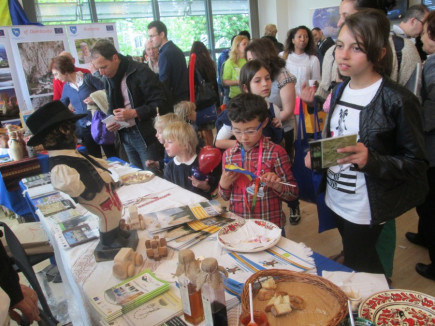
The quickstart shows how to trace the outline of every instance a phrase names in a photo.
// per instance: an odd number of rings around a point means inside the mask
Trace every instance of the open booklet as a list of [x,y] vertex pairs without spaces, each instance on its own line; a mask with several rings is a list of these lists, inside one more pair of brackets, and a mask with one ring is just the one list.
[[203,220],[210,217],[220,215],[220,208],[209,202],[201,202],[196,204],[173,208],[168,209],[143,215],[147,225],[147,230],[153,233],[158,233],[178,225],[199,220]]
[[314,170],[319,170],[327,168],[336,165],[338,165],[337,160],[346,157],[352,153],[338,153],[336,149],[342,148],[348,146],[352,146],[356,145],[357,141],[357,134],[353,134],[344,136],[334,137],[311,141],[309,144],[310,145],[311,167]]

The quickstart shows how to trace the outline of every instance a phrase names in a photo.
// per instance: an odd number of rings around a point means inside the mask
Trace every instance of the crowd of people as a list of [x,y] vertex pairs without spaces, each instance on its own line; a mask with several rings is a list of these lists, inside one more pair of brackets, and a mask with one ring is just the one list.
[[[395,243],[395,218],[415,206],[420,219],[417,233],[409,232],[405,235],[409,241],[429,248],[430,264],[416,264],[416,271],[424,277],[435,280],[435,136],[434,92],[435,14],[422,5],[411,6],[399,25],[391,26],[386,14],[395,4],[396,0],[342,0],[339,7],[338,36],[335,42],[317,27],[298,26],[289,30],[284,45],[276,40],[276,25],[267,24],[263,38],[254,39],[245,31],[233,37],[230,49],[223,51],[215,64],[203,43],[194,41],[190,53],[196,56],[195,67],[189,67],[182,52],[168,37],[166,26],[160,20],[148,24],[148,37],[143,54],[144,63],[135,62],[130,56],[119,53],[109,40],[99,40],[90,50],[90,71],[82,71],[74,66],[74,58],[65,52],[52,59],[51,68],[56,83],[54,100],[59,100],[76,113],[88,113],[86,105],[95,104],[91,97],[92,91],[105,90],[107,98],[106,114],[115,118],[104,126],[117,135],[113,145],[101,145],[106,156],[121,156],[124,150],[128,162],[140,168],[152,170],[166,179],[207,198],[218,196],[229,201],[229,210],[242,217],[267,219],[284,229],[287,219],[282,208],[283,201],[290,207],[289,223],[296,226],[301,219],[298,197],[298,186],[292,172],[296,121],[304,112],[295,113],[295,106],[302,101],[308,108],[328,111],[323,131],[324,138],[357,134],[357,144],[337,150],[348,155],[324,171],[320,191],[325,193],[325,202],[331,211],[343,242],[342,260],[345,265],[358,271],[392,275]],[[216,95],[214,106],[218,115],[207,123],[197,124],[198,116],[210,106],[195,105],[195,100],[189,97],[189,87],[204,82]],[[206,145],[213,145],[223,151],[222,164],[203,179],[198,179],[192,169],[198,166],[199,152]],[[93,120],[90,112],[86,117],[77,121],[77,135],[92,156],[101,157],[101,148],[93,140],[90,130]],[[251,182],[232,169],[225,169],[229,165],[248,170],[259,177]],[[194,83],[189,83],[188,68],[195,71]],[[310,151],[305,157],[306,167],[311,168]],[[420,75],[421,60],[426,60]]]

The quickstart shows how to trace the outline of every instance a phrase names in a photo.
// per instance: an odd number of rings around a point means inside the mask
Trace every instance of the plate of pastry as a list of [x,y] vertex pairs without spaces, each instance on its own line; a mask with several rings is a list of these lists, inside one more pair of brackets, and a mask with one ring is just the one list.
[[144,183],[149,181],[155,176],[153,172],[147,171],[135,171],[137,172],[132,172],[124,175],[120,177],[121,182],[124,184],[128,185],[133,184]]

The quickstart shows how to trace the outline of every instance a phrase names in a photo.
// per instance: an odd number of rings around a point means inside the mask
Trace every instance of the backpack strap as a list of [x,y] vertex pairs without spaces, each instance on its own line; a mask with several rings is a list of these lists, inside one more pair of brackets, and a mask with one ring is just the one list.
[[395,51],[398,63],[398,71],[400,71],[402,59],[402,50],[404,47],[404,39],[401,37],[396,35],[392,35]]

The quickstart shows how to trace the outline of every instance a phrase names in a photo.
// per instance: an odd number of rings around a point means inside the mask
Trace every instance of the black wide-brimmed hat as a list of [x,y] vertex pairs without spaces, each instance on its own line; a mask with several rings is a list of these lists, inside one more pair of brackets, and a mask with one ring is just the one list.
[[27,118],[26,123],[27,127],[29,128],[33,135],[27,142],[28,146],[35,146],[41,144],[43,140],[47,134],[52,128],[54,126],[61,122],[70,121],[76,121],[82,118],[87,116],[87,114],[75,114],[68,109],[61,101],[53,101],[44,105],[38,109]]

